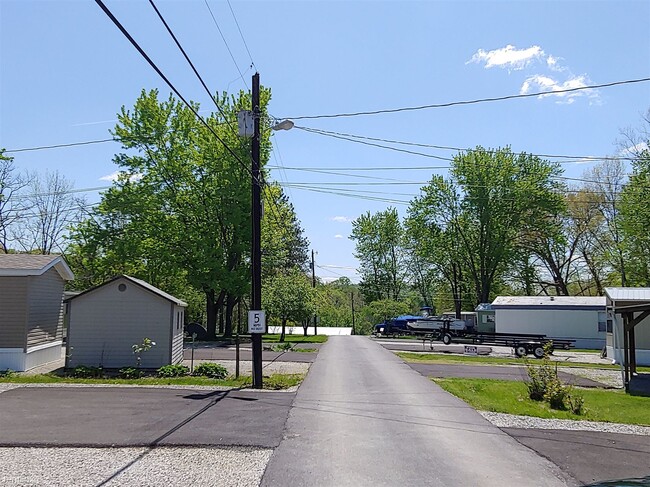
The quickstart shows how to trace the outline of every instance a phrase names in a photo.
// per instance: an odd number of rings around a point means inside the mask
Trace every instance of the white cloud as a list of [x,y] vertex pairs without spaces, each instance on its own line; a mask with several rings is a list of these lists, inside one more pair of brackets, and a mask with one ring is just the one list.
[[561,82],[549,76],[541,75],[535,75],[526,79],[522,85],[520,90],[520,94],[527,94],[537,92],[549,92],[540,95],[539,98],[554,96],[558,98],[558,103],[570,104],[574,102],[577,97],[586,96],[596,100],[599,96],[597,90],[584,90],[554,93],[552,92],[578,88],[582,88],[588,86],[589,81],[586,76],[573,76],[563,82]]
[[649,150],[649,146],[645,141],[640,143],[636,144],[626,148],[621,151],[621,155],[628,156],[637,157],[644,151]]
[[487,51],[479,49],[466,64],[473,63],[484,63],[486,69],[497,67],[518,70],[523,69],[535,60],[541,59],[546,55],[540,46],[534,46],[524,49],[518,49],[512,45],[508,45],[503,48]]
[[[123,171],[116,171],[112,173],[101,177],[98,179],[102,181],[116,182],[121,174],[125,174],[124,173]],[[142,174],[135,174],[130,177],[131,182],[132,181],[138,181],[142,178]]]
[[343,239],[344,237],[344,236],[340,234],[337,234],[333,237],[336,239]]
[[329,220],[341,223],[348,223],[353,221],[353,218],[345,216],[334,216],[329,218],[331,219]]
[[567,68],[559,64],[559,60],[562,59],[551,55],[549,55],[546,59],[547,66],[550,70],[558,72],[566,71]]

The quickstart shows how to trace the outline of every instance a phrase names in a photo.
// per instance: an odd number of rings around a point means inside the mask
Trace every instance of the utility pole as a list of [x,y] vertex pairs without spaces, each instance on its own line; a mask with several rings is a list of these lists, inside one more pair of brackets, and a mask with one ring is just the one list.
[[[312,248],[311,254],[311,258],[312,278],[312,288],[316,288],[315,269],[315,268],[314,250]],[[317,334],[317,317],[315,313],[314,315],[313,321],[314,325],[314,336],[318,335]]]
[[[254,124],[254,129],[252,141],[252,235],[251,258],[252,277],[251,310],[262,310],[261,295],[261,193],[260,168],[260,86],[259,73],[255,73],[252,78],[252,108]],[[252,333],[252,370],[253,388],[262,389],[262,338],[261,333]]]
[[355,329],[355,318],[354,299],[354,292],[351,292],[351,301],[352,321],[352,335],[354,335],[356,334]]

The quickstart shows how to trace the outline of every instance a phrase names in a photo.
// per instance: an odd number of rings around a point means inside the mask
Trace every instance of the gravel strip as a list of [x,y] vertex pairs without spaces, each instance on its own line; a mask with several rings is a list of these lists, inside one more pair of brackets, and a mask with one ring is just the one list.
[[584,378],[590,379],[601,383],[613,388],[623,388],[623,384],[621,372],[616,370],[597,369],[569,367],[558,367],[558,370],[570,374]]
[[114,487],[139,485],[144,486],[234,486],[239,487],[258,486],[264,471],[272,453],[271,449],[237,447],[227,448],[174,448],[160,447],[155,449],[143,448],[0,448],[0,485],[5,486],[63,487],[72,485],[81,487],[103,485]]
[[504,428],[540,429],[555,430],[589,431],[641,435],[650,436],[650,427],[626,424],[586,421],[580,421],[561,419],[548,419],[483,411],[479,411],[480,414],[497,427]]

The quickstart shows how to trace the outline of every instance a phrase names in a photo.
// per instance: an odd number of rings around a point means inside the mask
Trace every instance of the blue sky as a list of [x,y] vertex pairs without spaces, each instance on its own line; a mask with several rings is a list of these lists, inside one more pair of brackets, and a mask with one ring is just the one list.
[[[249,89],[252,59],[264,85],[272,89],[271,115],[282,118],[399,108],[589,85],[650,76],[650,1],[475,2],[399,1],[229,1],[250,52],[246,50],[227,1],[208,0],[215,23],[204,1],[160,1],[156,3],[212,91]],[[170,91],[93,1],[0,1],[0,148],[13,149],[109,138],[119,107],[132,105],[143,87]],[[539,154],[591,156],[616,155],[620,129],[640,124],[640,115],[650,107],[650,83],[639,83],[561,96],[554,95],[480,104],[366,116],[295,120],[298,126],[371,137],[453,147],[504,146]],[[371,198],[395,200],[400,214],[432,173],[446,174],[447,161],[343,141],[294,128],[274,135],[274,152],[269,165],[285,167],[270,174],[282,184],[294,184],[286,190],[298,213],[316,255],[318,277],[355,276],[354,243],[348,239],[352,220],[364,212],[384,210],[390,203]],[[210,109],[209,100],[147,1],[104,0],[109,8],[185,96]],[[108,143],[14,154],[16,167],[43,172],[56,169],[72,180],[77,188],[91,188],[110,184],[102,179],[118,169],[111,160],[119,145]],[[580,177],[592,162],[565,163],[565,176]],[[409,148],[443,158],[453,157],[454,151],[419,148]],[[89,203],[100,199],[96,191],[87,193]],[[342,174],[304,171],[313,168]],[[418,166],[443,168],[418,170]]]

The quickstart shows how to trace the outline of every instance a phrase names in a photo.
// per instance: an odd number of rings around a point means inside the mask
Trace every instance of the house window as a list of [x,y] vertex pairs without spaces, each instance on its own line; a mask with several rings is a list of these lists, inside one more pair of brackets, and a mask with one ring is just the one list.
[[604,312],[599,312],[598,315],[598,332],[606,332],[608,326],[607,322],[606,313]]
[[613,320],[611,319],[607,319],[607,326],[606,324],[607,332],[609,333],[613,333]]

